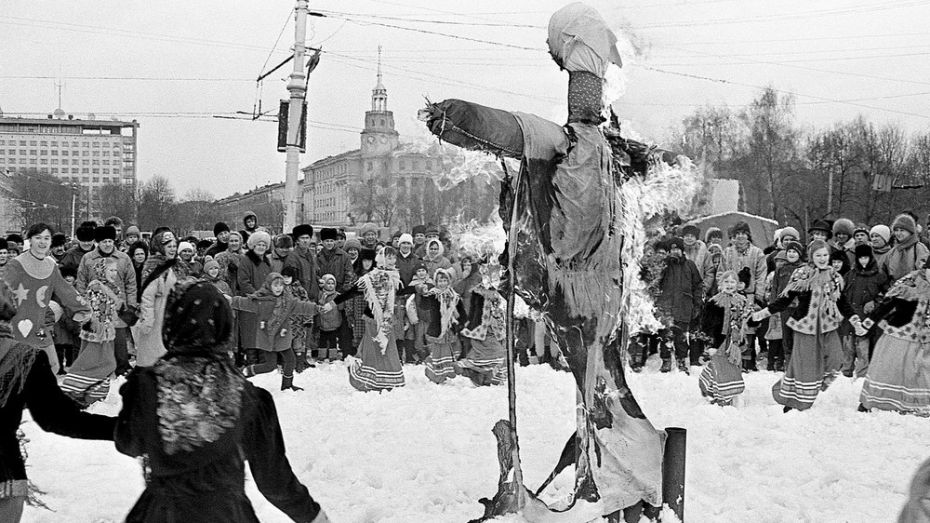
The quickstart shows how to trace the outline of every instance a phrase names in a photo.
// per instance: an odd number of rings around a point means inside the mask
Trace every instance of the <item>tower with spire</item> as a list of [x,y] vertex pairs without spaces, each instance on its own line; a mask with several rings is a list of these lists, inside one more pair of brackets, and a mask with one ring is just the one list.
[[399,134],[395,129],[393,113],[387,109],[387,91],[383,83],[381,67],[381,48],[379,44],[378,50],[377,81],[376,85],[372,91],[371,110],[365,112],[365,125],[361,135],[361,151],[363,157],[380,156],[388,154],[397,148],[399,143]]

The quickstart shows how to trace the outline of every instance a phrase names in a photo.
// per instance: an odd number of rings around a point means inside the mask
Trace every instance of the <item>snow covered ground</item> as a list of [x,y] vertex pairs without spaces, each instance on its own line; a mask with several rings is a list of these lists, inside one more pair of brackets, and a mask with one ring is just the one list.
[[[717,408],[700,398],[696,375],[658,373],[655,359],[644,373],[628,377],[639,401],[656,427],[679,426],[689,429],[685,521],[700,522],[889,522],[895,520],[914,470],[930,453],[928,420],[889,413],[857,414],[860,383],[841,377],[809,411],[785,414],[771,399],[770,388],[778,376],[770,372],[748,374],[742,407]],[[475,388],[463,377],[439,387],[426,380],[422,366],[406,366],[407,387],[388,393],[360,393],[349,387],[345,365],[338,363],[304,371],[295,381],[306,391],[279,393],[279,375],[258,376],[254,381],[274,393],[293,469],[336,522],[461,522],[482,515],[477,499],[495,494],[498,471],[492,425],[507,415],[506,388]],[[120,522],[144,488],[140,468],[135,461],[117,453],[112,444],[72,440],[43,433],[30,421],[24,426],[29,442],[28,472],[33,482],[46,492],[42,498],[55,512],[27,507],[25,522]],[[534,489],[548,475],[574,425],[574,393],[571,375],[540,365],[518,369],[518,426],[527,486]],[[264,500],[250,482],[247,489],[262,522],[290,521]],[[563,473],[550,488],[549,499],[571,492],[571,473]],[[120,398],[114,389],[106,403],[91,407],[94,412],[117,414]]]

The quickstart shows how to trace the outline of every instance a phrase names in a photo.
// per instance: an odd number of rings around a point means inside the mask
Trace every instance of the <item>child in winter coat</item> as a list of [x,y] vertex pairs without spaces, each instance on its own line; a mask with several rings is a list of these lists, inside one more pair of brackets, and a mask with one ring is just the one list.
[[702,325],[702,330],[711,337],[712,348],[707,351],[711,358],[700,375],[699,384],[702,395],[709,398],[712,403],[722,406],[731,405],[733,399],[745,389],[741,369],[743,347],[745,343],[745,332],[746,324],[752,312],[752,307],[745,295],[737,292],[738,278],[734,271],[724,271],[718,281],[720,291],[706,301]]
[[[60,375],[66,374],[65,367],[70,367],[77,356],[80,345],[80,336],[81,325],[73,320],[74,312],[62,304],[57,297],[52,300],[62,311],[56,314],[58,318],[53,328],[53,340],[61,366],[59,371]],[[76,270],[70,267],[61,269],[62,276],[68,284],[73,286],[76,279]]]
[[228,283],[221,278],[221,271],[220,264],[212,258],[204,263],[202,278],[213,285],[219,291],[226,296],[231,296],[232,292]]
[[259,363],[246,366],[242,373],[247,377],[274,371],[277,367],[277,355],[281,354],[283,361],[283,369],[281,390],[304,390],[293,385],[293,375],[296,359],[292,346],[293,335],[290,322],[292,317],[296,315],[313,316],[317,311],[317,304],[307,301],[300,301],[285,293],[285,281],[281,274],[272,272],[266,278],[261,288],[249,296],[233,297],[231,304],[233,309],[255,314],[258,328],[254,334],[254,344],[259,350]]
[[[890,277],[879,268],[870,245],[866,244],[856,245],[854,252],[856,260],[855,267],[847,274],[843,294],[857,316],[864,318],[870,315],[881,297],[887,291],[890,284]],[[865,336],[859,336],[850,332],[843,347],[845,358],[841,370],[846,377],[852,377],[854,373],[858,377],[865,377],[868,370],[871,351],[874,347],[878,337],[874,330]]]
[[119,276],[116,258],[99,258],[94,265],[94,279],[88,285],[83,297],[91,307],[91,319],[81,330],[79,336],[82,341],[80,353],[69,369],[61,384],[62,391],[84,407],[88,406],[97,401],[106,398],[110,388],[109,379],[116,369],[116,363],[113,346],[116,334],[115,325],[117,314],[124,301],[120,295]]
[[[409,286],[417,291],[408,298],[408,316],[414,335],[414,348],[417,362],[424,361],[429,351],[426,340],[426,330],[433,320],[431,311],[422,300],[423,292],[434,285],[434,281],[430,278],[426,264],[421,261],[417,266]],[[415,308],[415,313],[410,309]]]
[[[310,334],[313,324],[313,316],[295,315],[291,317],[290,325],[293,336],[292,347],[296,357],[295,370],[299,374],[307,368],[316,366],[306,360],[306,339]],[[286,286],[284,291],[290,296],[300,301],[309,301],[309,294],[298,278],[299,268],[292,266],[285,266],[281,272]]]
[[[742,363],[743,371],[750,372],[757,371],[756,352],[755,345],[759,328],[758,324],[751,326],[746,326],[745,330],[746,342],[742,346]],[[751,273],[748,267],[743,267],[737,274],[738,278],[737,291],[749,300],[748,290],[751,279]],[[749,306],[754,306],[751,302]]]
[[[337,355],[340,329],[343,321],[342,314],[343,304],[326,312],[320,311],[315,318],[319,328],[318,348],[320,359],[335,359]],[[331,274],[324,274],[320,280],[321,287],[319,301],[321,306],[333,301],[338,295],[336,278]]]

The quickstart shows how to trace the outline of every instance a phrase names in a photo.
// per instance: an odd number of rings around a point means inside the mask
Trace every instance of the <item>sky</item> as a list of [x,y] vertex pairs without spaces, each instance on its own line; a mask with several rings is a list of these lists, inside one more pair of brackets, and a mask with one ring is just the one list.
[[[62,107],[68,114],[139,121],[139,180],[167,176],[179,196],[198,188],[220,197],[284,179],[284,153],[276,153],[276,123],[249,119],[260,99],[263,111],[276,112],[279,99],[286,98],[287,65],[258,85],[254,79],[287,57],[294,38],[293,0],[178,1],[94,0],[1,0],[0,5],[0,109],[7,115],[45,116],[58,106],[57,84],[61,82]],[[796,98],[796,121],[805,128],[820,128],[863,115],[877,124],[896,123],[911,133],[930,132],[930,2],[911,0],[782,0],[638,0],[587,2],[598,9],[627,47],[640,50],[625,61],[625,94],[613,106],[640,138],[674,149],[666,140],[685,115],[708,103],[740,110],[769,85]],[[402,140],[427,140],[415,113],[426,101],[458,98],[505,109],[529,112],[558,121],[565,118],[567,78],[546,54],[546,27],[550,14],[569,2],[545,0],[490,1],[404,0],[312,1],[310,9],[326,16],[308,19],[308,45],[323,47],[321,62],[309,79],[308,149],[300,165],[359,146],[359,134],[375,82],[378,45],[382,46],[383,80]]]

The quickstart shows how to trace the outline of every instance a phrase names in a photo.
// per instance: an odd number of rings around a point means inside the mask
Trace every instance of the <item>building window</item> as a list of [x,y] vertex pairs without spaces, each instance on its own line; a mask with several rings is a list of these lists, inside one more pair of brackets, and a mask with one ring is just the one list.
[[99,177],[93,177],[92,180],[93,183],[99,183]]
[[94,148],[98,148],[100,147],[100,143],[95,141],[94,143],[93,141],[93,146]]
[[[81,171],[82,174],[89,174],[89,168],[82,168]],[[83,177],[85,182],[87,179],[87,177]]]
[[104,157],[106,157],[110,156],[110,152],[109,150],[105,150],[103,151],[102,152]]
[[99,157],[100,155],[100,151],[93,151],[93,156],[95,157]]
[[86,141],[84,142],[82,143],[84,144],[82,144],[84,148],[88,148],[90,145],[90,143]]
[[59,170],[58,168],[54,168],[54,166],[51,170],[52,174],[58,174]]
[[33,165],[37,164],[37,160],[33,158],[29,160],[29,163]]
[[82,154],[82,156],[86,156],[84,157],[90,156],[90,152],[88,151],[83,151]]
[[20,146],[25,146],[27,145],[27,141],[25,140],[20,140],[19,143]]
[[43,159],[40,160],[40,164],[42,165],[46,165],[48,164],[48,160],[43,158]]
[[406,169],[406,164],[405,160],[400,160],[399,163],[399,170],[403,171],[404,170]]
[[32,156],[36,156],[38,154],[36,150],[29,150],[29,155]]
[[76,142],[71,142],[71,147],[75,148],[79,147],[79,142],[74,141]]
[[20,150],[20,155],[24,155],[23,156],[27,155],[27,151],[25,150]]
[[53,156],[57,156],[59,155],[59,151],[57,150],[51,150],[50,153]]
[[32,139],[29,143],[30,146],[37,146],[37,141],[33,140]]
[[56,141],[51,141],[51,146],[54,147],[58,147],[58,142]]
[[53,165],[58,165],[60,160],[52,158],[51,163]]
[[67,150],[62,150],[61,153],[62,156],[69,156],[69,151]]

